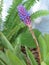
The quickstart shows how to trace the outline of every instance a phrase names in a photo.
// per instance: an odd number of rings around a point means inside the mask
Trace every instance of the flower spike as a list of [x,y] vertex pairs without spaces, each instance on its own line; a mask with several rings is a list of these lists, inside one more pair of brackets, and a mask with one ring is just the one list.
[[19,15],[21,20],[28,26],[32,25],[31,24],[30,16],[28,12],[23,5],[19,5],[17,8],[18,12]]
[[39,47],[38,42],[34,33],[34,31],[32,31],[32,29],[31,20],[29,15],[27,11],[23,5],[19,5],[17,8],[18,12],[19,15],[21,20],[27,25],[30,31],[35,42],[38,50],[39,56],[40,60],[41,58],[40,51]]

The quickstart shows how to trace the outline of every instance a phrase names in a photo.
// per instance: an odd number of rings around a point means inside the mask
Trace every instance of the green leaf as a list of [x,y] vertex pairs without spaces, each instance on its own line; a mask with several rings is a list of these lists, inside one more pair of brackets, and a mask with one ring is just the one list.
[[1,51],[0,52],[0,60],[6,65],[11,65],[11,64],[7,56],[6,55],[6,54]]
[[21,22],[20,21],[18,14],[17,16],[18,13],[16,8],[18,5],[19,4],[23,1],[22,0],[18,0],[17,2],[17,0],[13,0],[13,2],[11,6],[11,8],[9,8],[8,13],[8,14],[4,23],[4,28],[3,32],[6,37],[9,38],[7,36],[12,32],[10,31],[14,31],[13,30],[16,26],[17,25]]
[[27,57],[30,59],[31,63],[31,65],[38,65],[38,64],[35,59],[34,56],[31,52],[31,51],[26,48]]
[[49,11],[47,10],[40,10],[36,12],[31,15],[31,20],[33,20],[39,17],[49,15]]
[[9,50],[7,51],[7,55],[10,60],[11,61],[12,65],[25,65],[18,57]]
[[11,38],[14,37],[12,36],[16,34],[17,36],[17,34],[20,29],[21,28],[25,26],[21,23],[17,26],[17,24],[10,32],[7,36],[8,40],[11,40]]
[[[15,40],[15,49],[14,49],[16,53],[17,57],[19,57],[24,64],[26,65],[26,62],[25,57],[21,50],[21,46],[19,38],[18,40],[17,38],[18,42]],[[16,42],[17,42],[17,43],[16,44]]]
[[[17,40],[16,44],[18,42],[21,43],[22,46],[26,46],[32,48],[36,48],[36,46],[32,36],[29,30],[25,28],[16,39]],[[38,38],[41,33],[37,30],[35,29],[36,30],[32,30],[34,31],[37,38]],[[20,32],[20,31],[19,30],[19,32]],[[37,33],[38,33],[38,34],[37,35]],[[21,42],[19,42],[19,41],[20,41]]]
[[2,44],[4,47],[10,49],[12,51],[14,51],[14,49],[10,42],[9,42],[2,32],[0,32],[0,36]]
[[49,65],[49,52],[46,57],[46,60],[45,61],[47,65]]
[[41,62],[41,65],[48,65],[44,62],[45,61]]
[[[36,0],[28,0],[23,3],[23,4],[26,8],[27,9],[29,10],[31,7],[31,6],[35,4]],[[28,6],[29,6],[29,7],[28,8]]]
[[2,11],[3,1],[3,0],[1,0],[0,3],[0,15]]
[[48,50],[49,53],[49,34],[45,34],[44,36],[44,40],[45,39]]
[[2,9],[3,5],[3,0],[0,0],[0,32],[2,29],[2,25],[1,27],[2,23],[2,11],[3,7]]
[[1,60],[0,61],[0,65],[5,65]]
[[46,43],[43,36],[41,34],[38,39],[40,48],[41,54],[41,60],[44,61],[45,61],[46,57],[48,52]]

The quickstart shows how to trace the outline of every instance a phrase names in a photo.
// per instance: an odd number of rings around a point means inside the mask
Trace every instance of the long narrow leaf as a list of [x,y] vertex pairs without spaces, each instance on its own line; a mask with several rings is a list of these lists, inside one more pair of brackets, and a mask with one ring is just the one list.
[[47,65],[49,65],[49,52],[46,57],[46,60],[45,61]]
[[22,64],[24,63],[14,54],[9,50],[7,52],[7,56],[8,56],[12,64],[13,65],[24,65],[26,64]]
[[7,65],[5,64],[4,64],[0,59],[0,65]]
[[31,20],[33,20],[39,17],[49,15],[49,11],[47,10],[40,10],[36,12],[31,15]]
[[38,39],[40,48],[41,54],[41,60],[45,61],[46,58],[45,57],[47,56],[47,52],[48,52],[46,43],[42,35],[40,35]]
[[9,50],[14,51],[14,49],[10,42],[9,42],[2,32],[0,34],[1,41],[3,46],[6,48],[11,49]]
[[45,34],[44,37],[48,50],[49,53],[49,34]]
[[23,3],[27,10],[28,9],[29,10],[33,4],[34,5],[36,2],[36,0],[28,0]]
[[6,55],[6,54],[1,51],[0,52],[0,60],[6,65],[11,65],[11,64],[7,56]]
[[38,65],[38,64],[35,59],[33,55],[30,50],[27,49],[27,46],[26,49],[27,57],[28,55],[32,65]]

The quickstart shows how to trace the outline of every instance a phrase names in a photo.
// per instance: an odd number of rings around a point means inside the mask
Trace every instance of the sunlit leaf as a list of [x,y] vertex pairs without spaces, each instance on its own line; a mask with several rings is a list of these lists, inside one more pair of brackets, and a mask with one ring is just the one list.
[[41,54],[41,59],[44,61],[46,58],[48,51],[46,43],[42,35],[40,35],[38,39],[40,48]]
[[48,50],[49,53],[49,34],[45,34],[44,37]]
[[14,54],[9,50],[7,52],[7,56],[8,56],[12,64],[13,65],[24,65],[26,64],[22,64],[24,63]]

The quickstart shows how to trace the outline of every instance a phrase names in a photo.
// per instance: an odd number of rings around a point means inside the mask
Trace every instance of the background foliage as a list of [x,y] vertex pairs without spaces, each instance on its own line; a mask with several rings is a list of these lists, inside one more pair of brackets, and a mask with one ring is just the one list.
[[[25,46],[27,57],[29,60],[31,64],[32,65],[38,65],[38,64],[35,59],[34,56],[28,48],[36,48],[36,46],[31,34],[30,31],[29,31],[27,26],[25,26],[25,25],[20,19],[18,15],[17,7],[19,4],[23,4],[26,8],[28,10],[29,10],[31,6],[35,4],[37,2],[34,0],[27,0],[26,2],[22,3],[23,0],[20,0],[16,1],[18,0],[13,0],[13,2],[11,6],[8,11],[8,15],[6,16],[6,20],[4,22],[4,28],[1,32],[0,30],[0,45],[1,43],[0,47],[1,45],[0,49],[4,49],[2,50],[0,50],[0,64],[3,65],[29,65],[26,63],[26,59],[25,56],[21,51],[21,45],[24,46]],[[41,32],[35,29],[33,30],[39,43],[41,56],[41,63],[40,61],[41,65],[49,65],[49,34],[44,34],[46,35],[42,36]],[[30,18],[31,16],[31,20],[35,21],[33,20],[37,18],[40,16],[44,16],[49,15],[49,11],[45,10],[40,10],[36,12],[32,14],[31,14]],[[2,5],[1,8],[0,13],[2,10]],[[2,19],[3,18],[0,19],[1,21]]]

